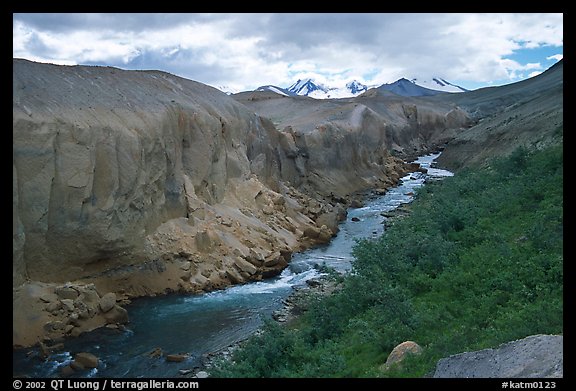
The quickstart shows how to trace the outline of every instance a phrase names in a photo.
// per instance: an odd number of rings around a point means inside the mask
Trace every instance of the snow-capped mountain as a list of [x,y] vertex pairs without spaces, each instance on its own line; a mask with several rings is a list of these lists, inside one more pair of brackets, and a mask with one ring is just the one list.
[[366,91],[367,91],[369,87],[355,80],[353,80],[353,81],[346,84],[346,87],[353,95],[357,95]]
[[444,79],[435,77],[431,79],[415,78],[411,79],[411,82],[426,88],[436,90],[447,92],[467,92],[468,90],[462,87],[455,84],[449,82]]
[[[283,88],[272,85],[267,85],[256,88],[256,91],[271,91],[281,95],[290,96],[297,96],[295,95],[308,96],[317,99],[340,98],[345,98],[357,96],[376,86],[368,86],[355,80],[348,82],[344,87],[332,87],[317,82],[312,79],[309,78],[305,79],[300,79],[289,87]],[[376,88],[380,90],[386,90],[402,96],[429,96],[447,92],[463,92],[468,90],[440,78],[434,78],[430,80],[413,78],[415,79],[410,80],[403,78],[393,83],[384,84]]]
[[225,93],[228,95],[231,95],[240,92],[238,89],[223,85],[221,86],[216,86],[214,87]]
[[402,96],[430,96],[448,92],[453,93],[468,91],[462,87],[458,86],[440,78],[434,78],[430,80],[413,78],[415,79],[410,80],[402,78],[393,83],[385,84],[382,85],[377,89],[389,91]]
[[312,79],[307,79],[299,80],[285,90],[297,95],[307,96],[318,99],[337,98],[343,98],[356,96],[366,91],[369,87],[355,80],[348,83],[343,87],[330,87],[316,82]]
[[383,90],[392,92],[398,95],[405,96],[430,96],[440,94],[444,91],[435,90],[423,87],[405,78],[402,78],[392,83],[384,84],[378,87],[379,90]]
[[328,88],[319,83],[315,83],[312,79],[307,79],[301,80],[299,79],[298,81],[287,88],[287,90],[297,95],[309,96],[312,92],[319,91],[325,94],[328,90]]
[[264,85],[266,86],[261,86],[256,89],[255,91],[270,91],[281,95],[288,96],[293,96],[297,95],[295,93],[283,88],[277,86],[271,85]]

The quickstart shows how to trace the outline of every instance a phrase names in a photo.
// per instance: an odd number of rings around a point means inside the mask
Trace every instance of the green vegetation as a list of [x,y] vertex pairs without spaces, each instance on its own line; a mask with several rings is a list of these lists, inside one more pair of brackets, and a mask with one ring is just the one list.
[[[345,278],[342,289],[331,296],[316,299],[305,314],[288,327],[269,322],[263,334],[253,338],[234,355],[235,364],[224,362],[212,375],[224,377],[421,377],[431,372],[440,358],[456,353],[496,346],[501,343],[538,333],[555,334],[563,332],[563,158],[561,146],[537,152],[518,149],[508,158],[494,161],[489,168],[469,170],[441,182],[428,184],[420,191],[409,216],[399,220],[380,239],[360,241],[355,248],[354,272]],[[424,348],[423,355],[409,357],[399,369],[384,373],[378,369],[394,346],[406,340],[414,340]]]

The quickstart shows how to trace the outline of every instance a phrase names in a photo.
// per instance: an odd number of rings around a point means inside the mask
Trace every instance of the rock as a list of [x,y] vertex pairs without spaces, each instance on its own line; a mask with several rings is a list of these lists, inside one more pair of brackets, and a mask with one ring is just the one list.
[[417,355],[422,353],[422,348],[416,343],[412,341],[405,341],[395,347],[389,355],[387,359],[385,364],[380,367],[381,370],[386,371],[390,369],[393,365],[397,365],[403,361],[408,355],[413,354]]
[[67,365],[60,368],[60,375],[63,377],[68,377],[74,374],[75,372],[75,370],[70,366],[72,365]]
[[438,378],[556,378],[563,377],[563,335],[534,335],[521,339],[503,344],[494,349],[487,349],[453,355],[438,361],[433,377]]
[[320,234],[320,230],[316,227],[306,227],[303,232],[305,236],[312,239],[317,239]]
[[39,345],[39,349],[40,357],[44,359],[48,358],[48,357],[50,354],[50,352],[46,345],[42,342],[40,340]]
[[363,205],[362,201],[358,199],[352,199],[350,203],[350,207],[353,208],[361,208]]
[[185,375],[190,373],[193,372],[193,369],[179,369],[179,373],[182,375]]
[[244,278],[239,274],[237,270],[233,269],[228,269],[230,270],[226,270],[225,273],[228,278],[232,283],[236,284],[240,283],[244,281]]
[[318,279],[308,279],[310,280],[306,280],[306,284],[311,287],[314,288],[315,288],[319,287],[323,285],[322,281],[321,281]]
[[72,360],[69,365],[75,371],[82,371],[86,369],[81,363],[76,360]]
[[201,289],[205,287],[209,282],[209,279],[203,275],[199,273],[196,275],[191,277],[190,279],[190,283],[195,286]]
[[100,301],[100,297],[98,293],[95,289],[84,289],[82,292],[83,297],[83,301],[86,305],[90,307],[94,307],[98,306]]
[[250,275],[252,275],[256,273],[258,269],[252,264],[249,262],[239,257],[237,257],[234,262],[234,263],[239,269],[239,270],[247,273]]
[[61,307],[62,309],[62,303],[59,301],[54,301],[56,302],[51,302],[47,304],[45,308],[46,310],[47,311],[52,313],[58,311]]
[[262,212],[266,215],[272,215],[274,212],[274,207],[271,205],[264,205],[262,208]]
[[105,313],[104,314],[104,318],[106,319],[107,323],[116,323],[123,324],[128,323],[129,320],[128,313],[125,309],[117,305],[115,305],[111,310]]
[[163,352],[161,348],[157,347],[146,355],[148,355],[148,357],[154,358],[158,358],[163,356]]
[[319,226],[326,225],[332,232],[337,233],[339,229],[338,223],[345,218],[345,209],[340,206],[336,206],[330,211],[320,214],[317,218],[315,223]]
[[59,331],[57,330],[62,330],[64,329],[66,324],[64,322],[60,321],[49,321],[51,322],[47,322],[44,326],[44,330],[48,332]]
[[320,228],[318,239],[321,242],[325,242],[323,243],[330,241],[333,235],[333,233],[326,225],[322,225]]
[[58,297],[56,294],[48,293],[46,294],[42,294],[44,295],[40,296],[40,300],[46,303],[56,302],[58,301]]
[[77,353],[74,357],[74,361],[75,361],[80,364],[85,368],[97,368],[99,363],[99,361],[98,357],[91,353],[85,352],[80,352],[82,353]]
[[357,217],[353,217],[352,216],[351,221],[356,222],[362,221]]
[[165,356],[166,361],[169,362],[181,362],[186,360],[189,356],[186,354],[169,354]]
[[209,374],[205,371],[200,371],[196,373],[195,378],[208,378],[209,376]]
[[111,292],[109,292],[100,298],[99,305],[102,312],[107,312],[114,308],[116,304],[116,297],[115,293]]
[[64,308],[68,311],[73,311],[74,309],[74,301],[70,299],[64,299],[60,300],[63,308]]
[[59,298],[64,299],[69,299],[73,300],[77,298],[79,294],[77,290],[71,287],[68,287],[64,286],[66,287],[61,287],[56,289],[56,293]]

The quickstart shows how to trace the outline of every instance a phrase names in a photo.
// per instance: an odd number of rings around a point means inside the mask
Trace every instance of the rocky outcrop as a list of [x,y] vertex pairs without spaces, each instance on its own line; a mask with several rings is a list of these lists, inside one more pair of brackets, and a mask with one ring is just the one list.
[[563,377],[563,335],[534,335],[515,341],[503,344],[496,348],[458,354],[440,360],[437,365],[433,377],[438,378],[554,378]]
[[[386,135],[372,126],[365,131],[321,126],[304,134],[295,129],[277,130],[274,124],[214,88],[158,71],[125,71],[109,67],[61,66],[13,60],[13,246],[14,324],[39,324],[30,328],[14,327],[13,344],[30,345],[43,336],[70,335],[101,325],[128,322],[128,317],[118,300],[173,291],[199,292],[272,276],[285,268],[293,252],[330,239],[344,215],[349,194],[372,187],[387,188],[410,168],[389,153]],[[71,290],[63,290],[57,300],[42,304],[38,292],[53,292],[58,287],[79,287],[93,284],[99,296],[97,302],[79,300]],[[84,322],[82,302],[96,314]],[[78,325],[67,315],[78,313]]]
[[129,302],[124,298],[117,299],[115,294],[111,292],[102,295],[96,288],[94,284],[70,284],[58,285],[49,283],[31,282],[14,289],[13,314],[13,335],[14,341],[18,341],[18,345],[31,345],[46,338],[56,340],[64,336],[77,336],[84,332],[92,330],[103,325],[108,325],[112,327],[121,327],[129,321],[128,312],[121,306]]

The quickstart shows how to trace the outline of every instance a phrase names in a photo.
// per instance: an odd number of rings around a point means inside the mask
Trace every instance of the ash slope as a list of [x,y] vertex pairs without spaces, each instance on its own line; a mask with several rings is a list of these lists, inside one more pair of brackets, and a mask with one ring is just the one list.
[[465,93],[440,95],[428,98],[431,102],[440,102],[454,104],[461,108],[475,121],[476,125],[458,134],[448,145],[437,162],[451,170],[457,170],[467,166],[483,164],[492,157],[507,155],[520,146],[530,149],[563,143],[563,59],[543,73],[532,78],[505,86],[485,88]]

